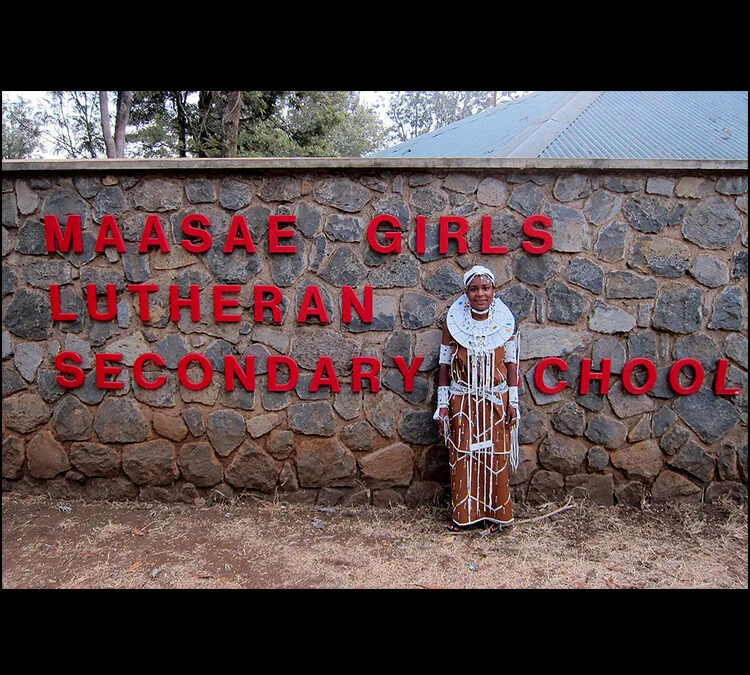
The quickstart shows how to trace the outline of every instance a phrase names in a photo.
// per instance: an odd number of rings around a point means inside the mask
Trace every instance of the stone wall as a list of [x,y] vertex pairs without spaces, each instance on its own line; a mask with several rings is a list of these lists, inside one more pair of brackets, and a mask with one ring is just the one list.
[[[250,493],[324,504],[409,503],[445,497],[448,479],[447,451],[438,441],[434,422],[438,347],[445,311],[460,291],[463,271],[475,263],[487,264],[496,274],[499,296],[511,307],[522,329],[521,466],[511,478],[515,500],[545,501],[574,490],[601,503],[714,499],[728,492],[747,492],[747,174],[745,170],[630,169],[564,169],[542,162],[525,169],[446,165],[346,167],[210,168],[207,163],[161,168],[41,168],[8,162],[2,178],[2,489],[84,498],[208,501]],[[207,389],[192,391],[179,384],[178,359],[191,351],[206,355],[220,376],[225,354],[256,356],[257,391],[225,391],[218,376]],[[175,236],[185,213],[204,213],[218,242],[236,212],[246,215],[258,253],[224,255],[216,244],[207,254],[185,253]],[[84,253],[46,254],[43,215],[78,213],[84,217]],[[379,213],[395,214],[405,226],[401,255],[377,255],[367,243],[366,226]],[[706,371],[705,385],[693,396],[676,396],[666,383],[669,366],[684,355],[699,359]],[[618,375],[628,358],[649,357],[658,367],[658,383],[648,395],[631,396],[624,392]],[[374,287],[375,315],[373,323],[341,322],[341,286]],[[170,321],[168,284],[201,286],[202,323]],[[438,254],[437,217],[464,216],[471,225],[468,254]],[[552,219],[553,250],[539,257],[521,249],[523,219],[538,212]],[[84,284],[117,285],[117,319],[99,323],[86,316]],[[555,395],[542,394],[533,383],[533,370],[543,356],[562,356],[568,364],[566,389]],[[268,255],[268,214],[296,215],[296,255]],[[612,388],[607,395],[577,393],[583,358],[612,359]],[[267,356],[288,355],[300,365],[299,385],[289,393],[267,391]],[[253,322],[253,287],[257,284],[275,285],[283,290],[283,322]],[[215,284],[240,284],[241,323],[214,323],[211,290]],[[352,356],[376,356],[382,363],[380,392],[351,392]],[[132,380],[134,359],[147,351],[165,358],[166,386],[145,390]],[[147,213],[161,216],[173,249],[170,255],[136,252]],[[100,390],[95,385],[95,353],[122,352],[122,390]],[[55,356],[66,349],[83,355],[84,386],[66,391],[56,382]],[[127,253],[93,251],[99,227],[105,214],[114,214],[126,240]],[[331,323],[296,323],[306,286],[319,286]],[[310,392],[308,386],[319,355],[332,355],[342,390]],[[129,283],[158,283],[148,322],[139,320],[137,297],[126,289]],[[508,255],[480,255],[480,222],[485,214],[493,217],[493,244],[509,246]],[[712,389],[719,359],[729,359],[727,384],[742,389],[738,396],[716,396]],[[49,287],[60,283],[62,309],[79,313],[77,322],[52,321]],[[425,357],[409,393],[393,357],[411,363],[416,355]],[[415,253],[415,216],[427,215],[427,252]]]

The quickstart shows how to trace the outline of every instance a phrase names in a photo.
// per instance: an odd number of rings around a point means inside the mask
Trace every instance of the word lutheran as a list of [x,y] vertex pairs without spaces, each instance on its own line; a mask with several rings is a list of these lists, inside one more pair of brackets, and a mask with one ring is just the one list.
[[[44,217],[47,252],[69,252],[72,246],[74,253],[83,253],[82,221],[80,215],[69,214],[64,232],[56,215],[49,214]],[[379,254],[400,253],[402,249],[402,224],[396,216],[382,213],[371,220],[367,229],[368,245]],[[213,243],[209,218],[199,212],[183,217],[181,228],[185,238],[180,243],[186,251],[196,254],[208,251]],[[470,228],[467,219],[460,216],[447,215],[438,217],[439,254],[448,254],[450,242],[455,242],[459,254],[468,253],[467,236]],[[523,249],[528,253],[537,255],[545,253],[552,248],[553,240],[550,231],[534,227],[551,228],[552,223],[546,216],[535,214],[525,219],[522,229],[528,239],[522,242]],[[280,241],[294,239],[294,229],[280,228],[284,224],[295,224],[295,215],[270,215],[268,226],[268,252],[272,254],[294,254],[297,246]],[[161,219],[155,213],[146,216],[138,253],[147,253],[156,248],[163,254],[169,254],[171,250]],[[244,215],[237,213],[232,218],[223,252],[229,254],[239,247],[251,254],[257,251]],[[110,246],[122,254],[128,251],[115,217],[104,214],[95,246],[95,252],[100,253]],[[484,215],[481,222],[481,253],[487,255],[502,255],[508,253],[508,246],[492,245],[492,216]],[[416,254],[426,253],[427,221],[425,216],[416,216]],[[381,243],[378,234],[388,243]]]
[[[282,307],[283,297],[282,290],[275,286],[258,284],[253,289],[254,310],[253,315],[255,323],[263,323],[266,309],[271,310],[272,323],[283,323]],[[342,322],[348,325],[352,320],[352,309],[356,312],[361,322],[372,323],[374,313],[373,286],[365,286],[361,302],[352,286],[342,286]],[[216,323],[237,322],[242,321],[242,314],[225,310],[240,307],[240,299],[230,295],[240,293],[242,288],[239,284],[213,286],[213,319]],[[190,285],[187,299],[180,297],[179,285],[169,284],[170,322],[180,322],[182,310],[189,309],[191,322],[196,323],[206,320],[201,315],[200,289],[198,285]],[[96,284],[90,282],[86,287],[87,311],[92,320],[103,322],[114,320],[117,316],[117,290],[115,284],[106,284],[106,308],[102,310],[99,306]],[[304,323],[315,317],[323,324],[331,323],[320,291],[317,285],[310,285],[305,290],[297,317],[297,322]],[[139,318],[144,324],[151,320],[149,296],[161,290],[157,284],[128,284],[128,291],[138,295]],[[78,313],[65,311],[62,307],[61,293],[59,284],[51,284],[50,289],[50,301],[53,321],[75,322],[78,318]]]

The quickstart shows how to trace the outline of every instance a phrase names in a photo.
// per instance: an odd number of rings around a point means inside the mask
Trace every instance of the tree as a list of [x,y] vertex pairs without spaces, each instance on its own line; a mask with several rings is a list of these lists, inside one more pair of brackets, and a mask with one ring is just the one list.
[[41,147],[40,136],[40,130],[42,123],[42,113],[34,108],[31,102],[19,96],[15,101],[8,102],[3,99],[2,106],[2,159],[29,159],[36,150]]
[[242,107],[242,91],[229,91],[224,93],[221,97],[222,105],[222,118],[221,157],[232,157],[237,156],[238,150],[238,144],[239,126]]
[[324,156],[357,156],[384,146],[385,126],[374,110],[360,103],[358,92],[334,91],[155,91],[117,92],[116,106],[114,92],[48,92],[45,117],[51,142],[56,151],[69,158],[122,157],[126,155],[140,157]]
[[84,91],[53,91],[48,93],[45,105],[44,121],[47,129],[46,134],[56,150],[71,159],[84,158],[96,158],[106,150],[101,127],[100,103],[98,92]]
[[114,137],[112,133],[108,101],[109,93],[105,91],[99,91],[100,114],[103,137],[108,158],[124,158],[125,133],[128,122],[133,95],[133,91],[117,91],[117,100],[115,128]]
[[337,97],[334,105],[338,112],[336,123],[331,125],[324,131],[323,136],[328,152],[331,156],[350,157],[360,157],[385,146],[386,134],[385,127],[376,110],[361,103],[359,92],[330,92]]
[[134,156],[147,158],[160,157],[188,157],[188,141],[193,133],[197,113],[194,105],[187,100],[196,92],[192,91],[134,91],[130,117],[131,129],[126,138]]
[[[375,112],[360,105],[357,92],[335,91],[243,91],[240,105],[237,144],[237,156],[334,156],[362,154],[376,148],[384,136],[384,128]],[[228,144],[226,128],[223,124],[228,111],[235,111],[227,92],[200,92],[196,111],[198,122],[192,150],[199,156],[226,156]]]

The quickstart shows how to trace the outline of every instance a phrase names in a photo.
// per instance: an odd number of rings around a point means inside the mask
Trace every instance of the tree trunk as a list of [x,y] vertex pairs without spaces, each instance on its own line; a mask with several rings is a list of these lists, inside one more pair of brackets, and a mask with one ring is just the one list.
[[100,113],[102,131],[108,159],[116,157],[116,151],[115,142],[111,130],[108,106],[108,95],[107,91],[99,91]]
[[222,138],[221,157],[236,157],[238,153],[238,141],[239,123],[242,104],[242,91],[229,91],[224,98],[224,105],[222,117]]
[[172,93],[174,99],[177,112],[178,128],[178,153],[181,158],[185,158],[187,145],[186,140],[186,130],[187,124],[183,98],[182,97],[184,92],[176,91]]
[[210,114],[215,92],[207,91],[200,91],[198,104],[199,116],[197,138],[197,153],[199,157],[209,157],[208,150],[208,121]]
[[118,106],[116,119],[114,143],[115,145],[115,157],[124,158],[125,134],[128,123],[132,101],[133,91],[120,91],[118,94]]
[[112,133],[108,104],[108,93],[100,90],[99,95],[102,131],[108,158],[124,158],[125,133],[129,118],[133,91],[119,91],[118,96],[114,137]]

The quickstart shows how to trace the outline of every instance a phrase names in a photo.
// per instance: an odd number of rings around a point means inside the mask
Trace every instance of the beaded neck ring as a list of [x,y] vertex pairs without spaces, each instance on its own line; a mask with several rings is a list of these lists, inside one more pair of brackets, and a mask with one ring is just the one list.
[[451,333],[458,342],[468,348],[482,351],[498,347],[511,337],[515,327],[515,321],[511,312],[501,300],[494,298],[488,310],[488,318],[480,320],[473,318],[471,308],[468,297],[464,294],[453,303],[448,311],[447,320]]

